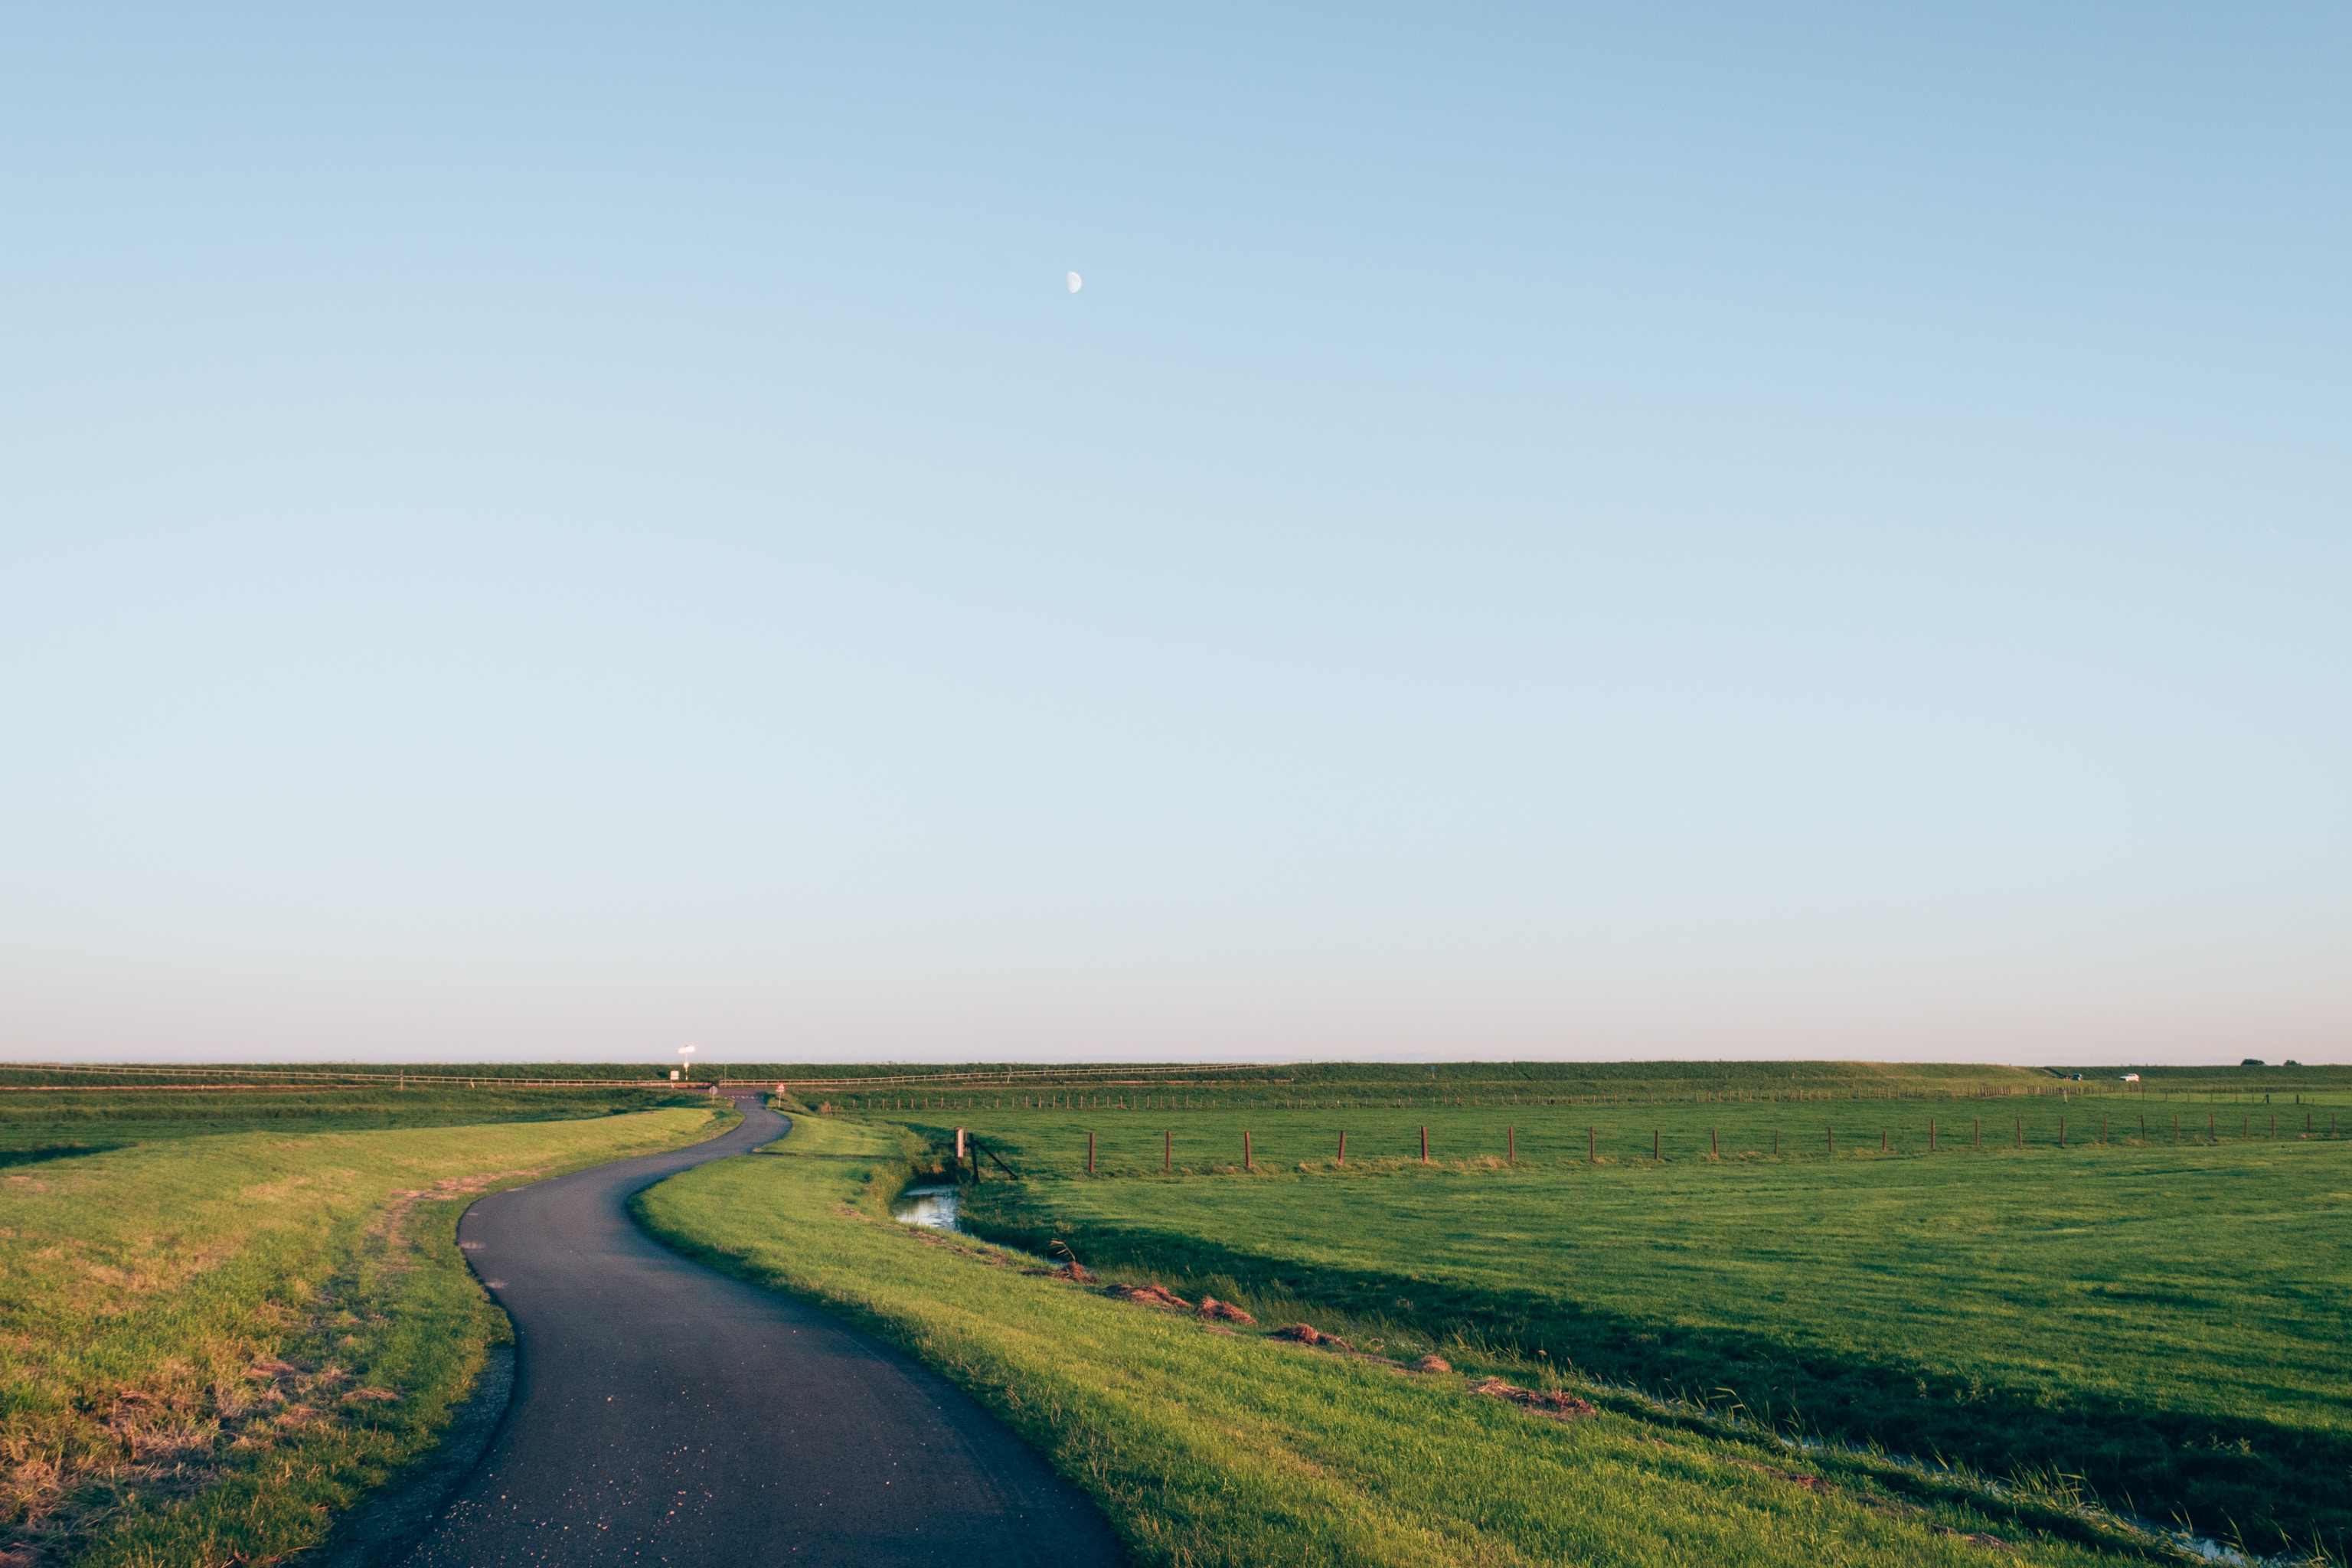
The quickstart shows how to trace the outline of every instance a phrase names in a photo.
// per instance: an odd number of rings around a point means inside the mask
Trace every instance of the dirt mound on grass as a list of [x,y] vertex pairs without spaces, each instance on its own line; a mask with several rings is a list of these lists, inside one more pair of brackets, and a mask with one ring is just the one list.
[[1467,1392],[1504,1399],[1554,1419],[1570,1421],[1597,1413],[1596,1407],[1577,1396],[1558,1391],[1541,1392],[1522,1388],[1495,1377],[1488,1378],[1471,1386]]
[[1097,1276],[1073,1259],[1054,1271],[1054,1277],[1068,1281],[1084,1284],[1097,1283]]
[[1192,1310],[1192,1303],[1171,1293],[1163,1286],[1154,1283],[1140,1287],[1116,1284],[1107,1288],[1106,1294],[1113,1298],[1141,1305],[1166,1310]]
[[1201,1317],[1244,1324],[1254,1324],[1257,1321],[1253,1316],[1232,1303],[1220,1301],[1212,1297],[1204,1297],[1196,1310]]
[[1354,1352],[1355,1346],[1340,1337],[1321,1332],[1309,1324],[1297,1323],[1276,1331],[1268,1337],[1277,1340],[1290,1341],[1307,1346],[1327,1347],[1341,1351]]
[[1755,1460],[1733,1458],[1728,1462],[1767,1475],[1772,1479],[1825,1494],[1832,1489],[1829,1482],[1818,1475],[1797,1472]]
[[1411,1363],[1410,1370],[1417,1373],[1451,1373],[1453,1369],[1448,1362],[1433,1353],[1430,1353]]

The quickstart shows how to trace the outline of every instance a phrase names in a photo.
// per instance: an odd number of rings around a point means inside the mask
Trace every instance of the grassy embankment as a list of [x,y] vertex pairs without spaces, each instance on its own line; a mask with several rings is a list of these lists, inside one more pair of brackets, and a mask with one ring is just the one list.
[[[431,1446],[507,1326],[467,1271],[453,1241],[457,1216],[478,1194],[562,1171],[690,1142],[734,1118],[725,1101],[616,1115],[646,1103],[637,1096],[533,1093],[520,1105],[462,1092],[411,1095],[392,1114],[429,1126],[382,1130],[385,1108],[250,1095],[79,1096],[63,1120],[30,1113],[63,1097],[0,1096],[0,1143],[18,1155],[0,1181],[0,1458],[5,1458],[6,1531],[0,1563],[178,1567],[268,1561],[320,1540],[332,1516]],[[269,1130],[218,1132],[215,1125],[258,1123]],[[321,1129],[354,1117],[366,1128]]]
[[[2144,1067],[2136,1082],[2121,1081],[2119,1068],[2068,1070],[1965,1064],[1685,1061],[1605,1063],[1531,1062],[1217,1064],[966,1064],[949,1066],[705,1063],[693,1088],[718,1078],[741,1084],[787,1083],[807,1103],[865,1112],[974,1108],[1132,1109],[1202,1111],[1288,1109],[1433,1109],[1548,1105],[1676,1105],[2090,1099],[2113,1109],[2291,1103],[2312,1093],[2352,1094],[2352,1068]],[[160,1108],[171,1095],[235,1084],[268,1099],[306,1086],[313,1100],[352,1096],[385,1109],[415,1102],[418,1094],[459,1089],[511,1093],[518,1116],[530,1099],[572,1091],[562,1084],[663,1090],[669,1064],[454,1064],[396,1067],[346,1064],[48,1067],[0,1064],[0,1109],[26,1097],[63,1105],[97,1089],[142,1091]]]
[[[2090,1563],[2115,1559],[2085,1544],[1986,1518],[1950,1497],[1906,1497],[1880,1484],[1881,1469],[1856,1458],[1796,1468],[1776,1443],[1728,1440],[1616,1412],[1563,1424],[1472,1391],[1462,1376],[1413,1373],[1216,1329],[1045,1276],[1022,1258],[889,1224],[886,1202],[904,1182],[915,1142],[891,1125],[804,1116],[773,1152],[713,1163],[660,1184],[638,1199],[641,1220],[685,1251],[761,1283],[819,1302],[947,1373],[1097,1497],[1141,1563],[1201,1568],[1232,1564],[1835,1563]],[[1999,1557],[1969,1535],[1996,1530],[2015,1550]]]
[[135,1141],[248,1131],[301,1132],[558,1121],[624,1114],[682,1102],[680,1097],[660,1090],[418,1088],[379,1087],[299,1089],[177,1089],[143,1085],[110,1089],[73,1086],[0,1089],[0,1164],[17,1164],[66,1153],[89,1152]]
[[[718,1077],[738,1083],[789,1082],[807,1100],[889,1100],[911,1108],[957,1096],[1052,1100],[1160,1096],[1210,1107],[1269,1106],[1304,1099],[1328,1104],[1490,1104],[1503,1101],[1662,1103],[1727,1100],[1783,1100],[2059,1094],[2071,1081],[2070,1069],[1981,1065],[1800,1061],[1525,1062],[1213,1064],[1159,1063],[1069,1064],[970,1063],[954,1065],[739,1063],[709,1061],[696,1069],[696,1082]],[[0,1065],[0,1090],[32,1085],[158,1086],[169,1082],[247,1082],[282,1088],[305,1080],[368,1087],[483,1087],[521,1079],[644,1084],[666,1079],[675,1061],[640,1064],[597,1063],[381,1065],[315,1063],[181,1067]],[[2116,1067],[2084,1068],[2072,1093],[2260,1096],[2324,1089],[2352,1091],[2352,1067],[2141,1067],[2137,1084],[2120,1082]]]
[[1505,1105],[1777,1103],[2093,1096],[2106,1101],[2198,1099],[2290,1100],[2300,1092],[2352,1093],[2352,1068],[2145,1068],[2137,1082],[2124,1082],[2116,1068],[2084,1069],[2079,1082],[2065,1069],[1960,1064],[1786,1062],[1450,1063],[1433,1065],[1341,1063],[1219,1068],[1175,1066],[1038,1069],[969,1066],[893,1081],[904,1068],[725,1068],[739,1077],[788,1079],[803,1100],[858,1110],[971,1108],[1136,1108],[1209,1110],[1255,1108],[1432,1108]]
[[[985,1235],[1034,1248],[1059,1237],[1087,1259],[1379,1340],[1438,1343],[1452,1356],[1563,1366],[1789,1427],[1960,1460],[1990,1473],[2081,1477],[2110,1503],[2273,1549],[2322,1539],[2340,1557],[2352,1520],[2352,1414],[2342,1358],[2343,1325],[2352,1319],[2352,1106],[2341,1093],[2220,1107],[2150,1100],[2142,1143],[2137,1100],[1764,1104],[1220,1113],[964,1110],[919,1130],[943,1142],[950,1121],[977,1128],[1030,1182],[983,1184],[966,1209]],[[1097,1179],[1084,1179],[1087,1132],[1094,1132]],[[1258,1174],[1239,1174],[1246,1129]],[[1170,1128],[1179,1175],[1160,1175]],[[1437,1165],[1417,1161],[1423,1124]],[[1513,1124],[1520,1165],[1502,1166]],[[1350,1163],[1333,1163],[1344,1125]]]

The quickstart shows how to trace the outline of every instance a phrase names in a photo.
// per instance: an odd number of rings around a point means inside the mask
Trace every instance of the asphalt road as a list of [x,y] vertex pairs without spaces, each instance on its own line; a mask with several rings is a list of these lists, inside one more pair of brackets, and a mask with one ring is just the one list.
[[627,1196],[668,1174],[777,1139],[789,1122],[748,1099],[743,1125],[725,1137],[688,1149],[612,1164],[485,1197],[463,1216],[457,1235],[476,1269],[515,1322],[519,1346],[512,1403],[484,1459],[405,1563],[408,1568],[499,1568],[511,1564],[1045,1564],[1078,1568],[1126,1561],[1094,1507],[970,1399],[914,1362],[817,1310],[684,1260],[642,1235],[625,1214]]

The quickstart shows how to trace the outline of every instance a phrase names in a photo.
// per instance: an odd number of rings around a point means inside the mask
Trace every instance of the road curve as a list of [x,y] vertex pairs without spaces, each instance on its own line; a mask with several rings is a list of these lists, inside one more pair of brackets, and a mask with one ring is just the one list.
[[404,1564],[410,1568],[662,1563],[682,1568],[768,1563],[859,1565],[1117,1564],[1126,1560],[1098,1511],[982,1408],[933,1373],[818,1310],[684,1260],[640,1233],[625,1213],[628,1196],[667,1175],[773,1141],[790,1123],[748,1098],[740,1128],[703,1144],[573,1173],[481,1199],[462,1218],[457,1234],[471,1263],[514,1321],[518,1341],[513,1401],[481,1464]]

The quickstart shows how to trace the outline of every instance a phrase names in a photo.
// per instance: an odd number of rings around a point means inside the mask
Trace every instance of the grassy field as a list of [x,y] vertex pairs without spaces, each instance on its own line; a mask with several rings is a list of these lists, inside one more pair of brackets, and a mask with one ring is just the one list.
[[2101,1105],[2116,1114],[2189,1103],[2297,1104],[2315,1098],[2352,1105],[2352,1068],[2145,1070],[2137,1082],[2124,1081],[2112,1068],[2074,1077],[2054,1069],[1823,1063],[1643,1063],[1636,1064],[1454,1064],[1444,1068],[1322,1068],[1201,1078],[1130,1076],[992,1081],[982,1072],[954,1082],[891,1082],[848,1076],[796,1084],[794,1092],[807,1102],[860,1113],[932,1110],[1227,1111],[1245,1110],[1502,1109],[1513,1107],[1765,1105],[2046,1101]]
[[141,1085],[123,1088],[68,1087],[0,1091],[0,1165],[46,1157],[46,1152],[84,1152],[135,1141],[265,1130],[288,1133],[583,1119],[645,1110],[681,1101],[670,1091],[616,1088],[579,1089],[337,1088],[333,1089],[172,1089]]
[[[718,1077],[740,1085],[788,1082],[808,1100],[890,1101],[910,1108],[956,1098],[1039,1099],[1055,1102],[1159,1096],[1223,1107],[1268,1106],[1303,1100],[1363,1105],[1389,1102],[1422,1106],[1505,1101],[1652,1103],[1980,1097],[2140,1092],[2258,1097],[2315,1091],[2352,1092],[2352,1066],[2053,1068],[1818,1061],[1561,1063],[1532,1062],[1212,1064],[826,1064],[712,1062],[696,1068],[696,1081]],[[366,1089],[483,1087],[564,1080],[647,1086],[677,1067],[675,1059],[648,1063],[343,1064],[215,1065],[180,1067],[0,1065],[0,1089],[67,1086],[152,1087],[234,1081],[282,1089],[300,1081]],[[2119,1081],[2126,1069],[2140,1075],[2137,1085]]]
[[909,1170],[903,1133],[889,1125],[803,1116],[778,1152],[717,1162],[663,1183],[638,1199],[641,1220],[689,1255],[822,1304],[919,1355],[969,1390],[1097,1497],[1141,1563],[1202,1568],[1216,1565],[1970,1563],[1992,1557],[1979,1537],[1999,1531],[2007,1562],[2090,1563],[2104,1553],[2011,1518],[1996,1521],[1859,1458],[1795,1466],[1778,1444],[1727,1440],[1616,1411],[1563,1423],[1473,1391],[1469,1378],[1412,1373],[1117,1300],[1045,1274],[1022,1258],[889,1224],[884,1205]]
[[938,1071],[907,1079],[905,1068],[774,1068],[771,1076],[791,1081],[804,1099],[869,1094],[903,1100],[935,1096],[993,1097],[996,1102],[1040,1098],[1055,1101],[1159,1095],[1215,1106],[1277,1104],[1293,1098],[1368,1103],[1390,1100],[1430,1103],[1507,1098],[1688,1101],[1699,1097],[1801,1098],[2030,1091],[2059,1081],[2049,1070],[1977,1065],[1954,1066],[1822,1062],[1696,1062],[1593,1063],[1455,1062],[1444,1064],[1321,1063],[1221,1068],[1178,1064],[1002,1069],[974,1063],[955,1070],[954,1082]]
[[[1015,1080],[895,1081],[879,1069],[834,1069],[782,1152],[719,1163],[656,1188],[642,1215],[682,1249],[837,1310],[949,1372],[1102,1500],[1145,1563],[1959,1563],[1996,1533],[2030,1561],[2069,1563],[2154,1550],[2068,1503],[2083,1495],[2264,1549],[2346,1551],[2352,1408],[2338,1352],[2352,1292],[2352,1072],[2321,1068],[2147,1071],[2135,1086],[2049,1070],[1822,1063],[1061,1069]],[[463,1067],[345,1083],[219,1088],[0,1068],[0,1425],[16,1563],[183,1564],[258,1561],[317,1541],[332,1515],[425,1448],[503,1329],[451,1245],[457,1214],[481,1191],[709,1134],[726,1110],[644,1086],[646,1068],[609,1068],[606,1087],[536,1088]],[[1464,1375],[1412,1375],[1115,1301],[1027,1269],[1024,1258],[890,1226],[883,1205],[911,1168],[934,1164],[960,1124],[1024,1177],[967,1193],[976,1227],[1032,1250],[1059,1240],[1107,1275],[1242,1302],[1266,1323],[1304,1318],[1395,1357],[1437,1349],[1467,1373],[1586,1392],[1601,1413],[1566,1424],[1475,1393]],[[1843,1444],[1944,1458],[2021,1483],[2006,1493]],[[1763,1426],[1833,1440],[1797,1461]]]
[[2074,1156],[2095,1149],[2304,1145],[2352,1147],[2352,1092],[2258,1098],[2067,1097],[2049,1096],[1963,1100],[1843,1099],[1816,1101],[1601,1102],[1483,1101],[1471,1105],[1284,1101],[1242,1107],[1104,1103],[1038,1110],[982,1096],[936,1097],[949,1102],[931,1108],[837,1108],[945,1135],[957,1124],[980,1131],[1025,1173],[1053,1178],[1087,1174],[1088,1135],[1093,1135],[1097,1175],[1160,1174],[1166,1167],[1204,1174],[1241,1169],[1247,1132],[1253,1163],[1275,1170],[1334,1162],[1344,1131],[1349,1168],[1378,1169],[1421,1162],[1420,1129],[1429,1129],[1429,1157],[1448,1166],[1515,1158],[1520,1166],[1589,1171],[1596,1156],[1601,1164],[1833,1161],[1931,1157],[1978,1155]]
[[[1961,1461],[1996,1476],[2075,1477],[2112,1504],[2273,1549],[2324,1541],[2339,1556],[2352,1519],[2352,1415],[2341,1346],[2352,1309],[2352,1116],[2329,1139],[2329,1119],[2352,1106],[2148,1101],[2145,1142],[2137,1103],[2034,1100],[1959,1108],[1933,1102],[1606,1107],[1221,1112],[966,1110],[954,1115],[1030,1181],[983,1183],[967,1206],[983,1235],[1037,1250],[1058,1238],[1084,1258],[1366,1336],[1439,1343],[1731,1410],[1778,1426]],[[945,1143],[950,1121],[913,1121],[924,1139]],[[1349,1164],[1335,1164],[1340,1127],[1349,1131]],[[1244,1131],[1256,1174],[1241,1173]],[[1418,1161],[1424,1125],[1435,1164]],[[1084,1176],[1091,1131],[1097,1178]]]
[[[395,1113],[433,1124],[380,1130],[383,1108],[292,1103],[255,1095],[163,1096],[149,1116],[133,1095],[44,1122],[8,1100],[5,1135],[21,1158],[0,1175],[0,1458],[5,1460],[5,1563],[187,1567],[268,1561],[320,1540],[331,1516],[429,1446],[506,1328],[454,1247],[456,1217],[479,1194],[558,1172],[707,1137],[734,1116],[723,1100],[614,1116],[631,1104],[601,1091],[561,1101],[541,1095],[520,1109],[492,1096],[416,1095]],[[320,1128],[345,1115],[369,1127]],[[220,1132],[223,1122],[268,1130]],[[523,1108],[533,1121],[499,1121]]]
[[[1034,1068],[971,1063],[958,1068],[758,1066],[719,1066],[716,1069],[740,1079],[789,1080],[805,1100],[828,1095],[1048,1097],[1166,1093],[1270,1104],[1286,1098],[1363,1102],[1401,1098],[1428,1103],[1463,1099],[1669,1102],[1954,1097],[2076,1093],[2186,1092],[2249,1095],[2352,1090],[2352,1066],[2032,1068],[1990,1065],[1800,1061],[1539,1062],[1326,1063],[1223,1067],[1176,1064]],[[2125,1071],[2139,1075],[2137,1085],[2122,1080]]]

